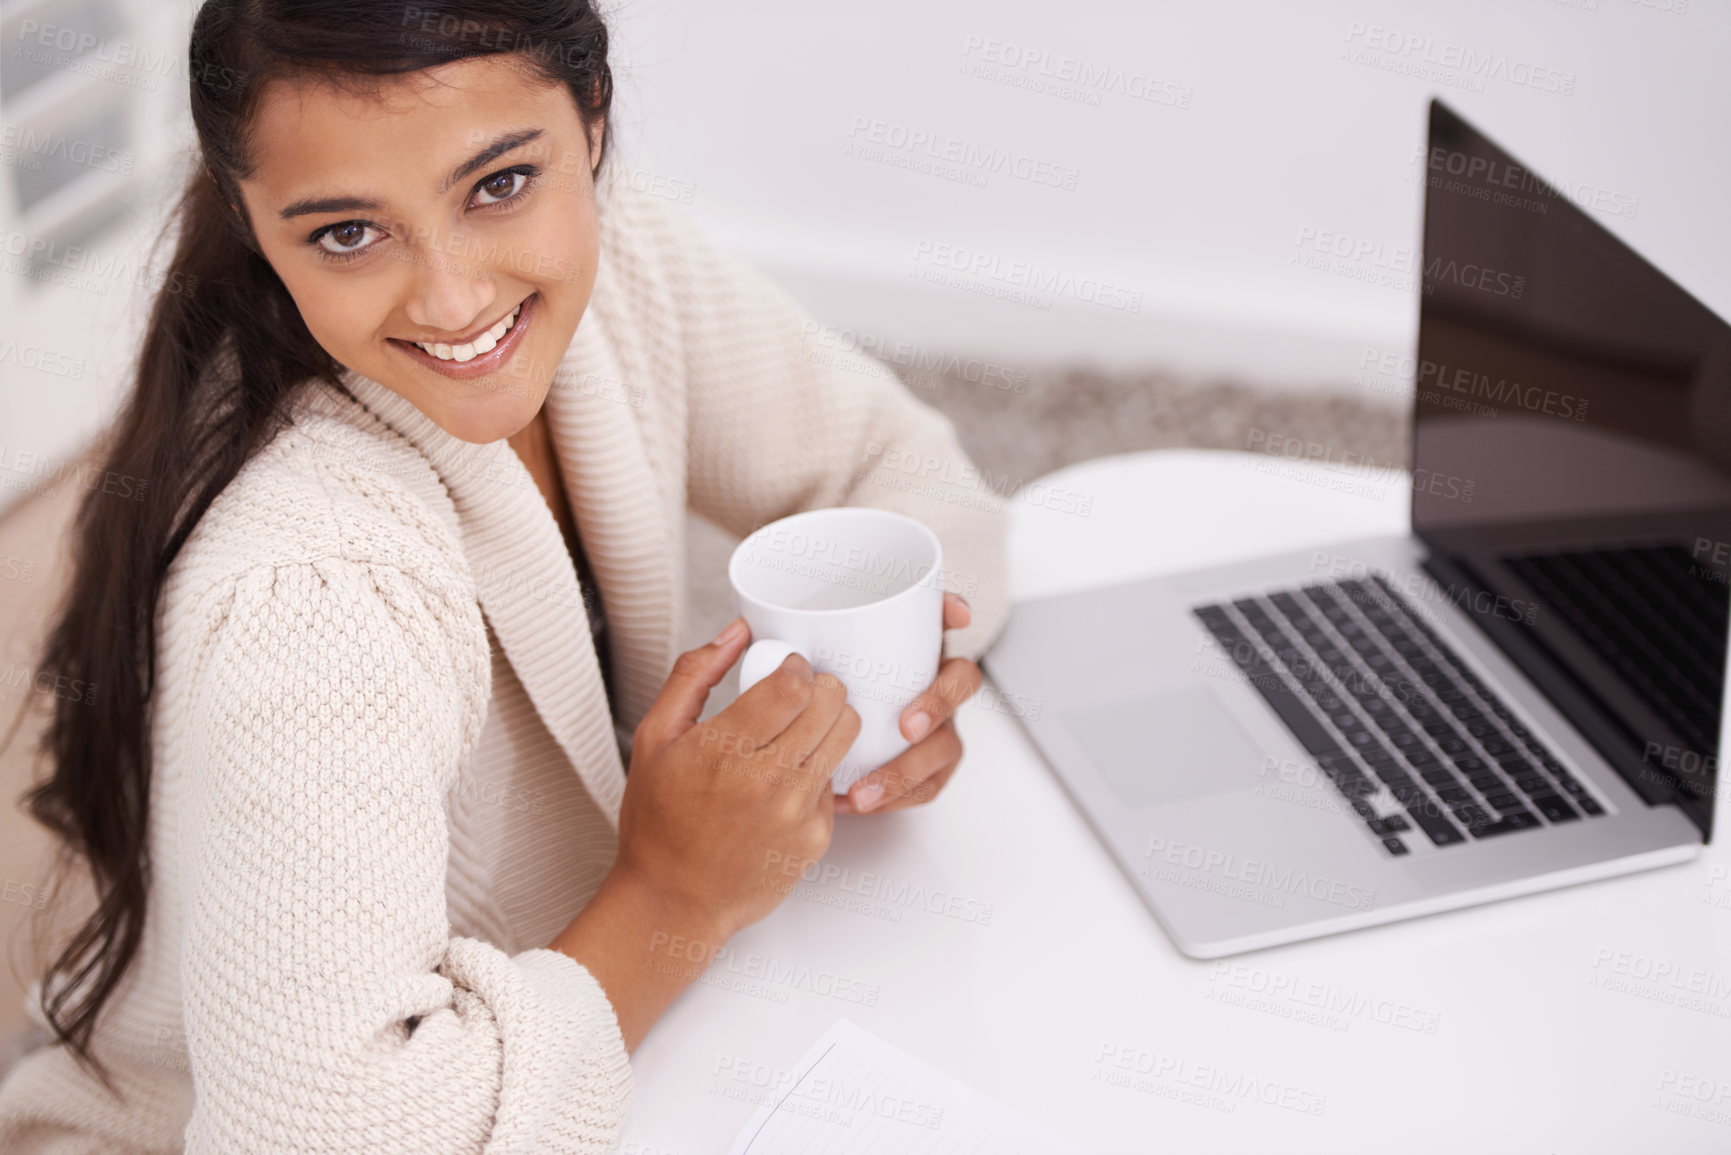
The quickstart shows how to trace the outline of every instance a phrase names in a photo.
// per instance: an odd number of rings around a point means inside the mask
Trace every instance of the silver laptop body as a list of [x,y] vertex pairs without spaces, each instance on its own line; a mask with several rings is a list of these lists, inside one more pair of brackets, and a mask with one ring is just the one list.
[[[1724,675],[1726,559],[1731,553],[1731,459],[1692,433],[1731,397],[1726,325],[1560,197],[1540,221],[1431,179],[1426,197],[1425,279],[1416,372],[1414,535],[1337,543],[1272,557],[1019,603],[983,666],[1001,693],[1032,708],[1021,719],[1043,755],[1181,951],[1211,958],[1685,861],[1709,838]],[[1571,329],[1566,285],[1544,300],[1537,270],[1523,304],[1459,281],[1457,251],[1491,265],[1502,242],[1555,272],[1574,257],[1655,310],[1659,320],[1604,319],[1585,304]],[[1505,172],[1515,163],[1442,104],[1432,102],[1430,169]],[[1531,381],[1567,392],[1596,423],[1531,405]],[[1684,412],[1658,448],[1623,428],[1645,420],[1663,441],[1667,406]],[[1464,380],[1476,390],[1478,413],[1437,395]],[[1444,462],[1473,498],[1433,481]]]

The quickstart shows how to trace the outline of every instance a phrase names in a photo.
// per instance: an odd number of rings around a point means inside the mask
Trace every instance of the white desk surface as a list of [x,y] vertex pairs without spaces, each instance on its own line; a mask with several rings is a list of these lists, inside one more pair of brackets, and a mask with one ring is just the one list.
[[[1731,858],[1722,838],[1691,863],[1209,963],[1176,952],[1012,717],[984,706],[988,688],[958,716],[967,751],[960,771],[936,802],[901,814],[840,818],[826,865],[847,873],[804,883],[678,999],[634,1054],[635,1104],[619,1149],[631,1155],[691,1155],[724,1151],[776,1074],[790,1066],[841,1015],[1100,1154],[1140,1152],[1721,1153],[1731,1151]],[[1018,502],[1011,546],[1011,589],[1018,600],[1153,573],[1408,528],[1405,475],[1314,467],[1219,451],[1159,451],[1090,461],[1042,479],[1093,497],[1087,517]]]

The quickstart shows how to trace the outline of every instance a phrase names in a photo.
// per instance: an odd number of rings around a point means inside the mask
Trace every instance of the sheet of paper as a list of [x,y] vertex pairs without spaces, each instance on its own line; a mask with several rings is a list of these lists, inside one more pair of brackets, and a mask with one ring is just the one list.
[[728,1155],[1089,1155],[1084,1150],[844,1019],[838,1019],[793,1070],[771,1087],[751,1119],[730,1148]]

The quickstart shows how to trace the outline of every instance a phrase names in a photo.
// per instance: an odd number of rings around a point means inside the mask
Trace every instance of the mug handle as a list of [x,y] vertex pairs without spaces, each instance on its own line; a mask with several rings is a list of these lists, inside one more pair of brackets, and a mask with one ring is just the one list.
[[741,659],[739,679],[740,693],[744,693],[764,677],[773,672],[789,654],[801,652],[798,648],[782,641],[767,638],[754,641]]

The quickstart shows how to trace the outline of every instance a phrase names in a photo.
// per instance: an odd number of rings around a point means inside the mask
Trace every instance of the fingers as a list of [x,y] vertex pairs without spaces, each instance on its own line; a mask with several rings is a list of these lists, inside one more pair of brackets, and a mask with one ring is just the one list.
[[886,813],[907,809],[930,802],[943,788],[959,768],[959,760],[948,764],[920,782],[906,793],[893,796],[873,808],[869,813]]
[[679,655],[659,694],[637,727],[634,746],[642,739],[658,748],[674,740],[694,725],[707,702],[709,693],[739,657],[750,638],[750,632],[743,619],[736,617],[712,642]]
[[982,673],[974,662],[961,658],[953,658],[942,664],[932,685],[918,696],[902,712],[900,724],[902,733],[911,742],[919,742],[932,730],[949,719],[957,707],[972,697],[982,682]]
[[803,655],[793,652],[776,668],[711,719],[711,723],[727,730],[743,748],[760,749],[778,738],[811,703],[816,692],[812,667]]
[[834,724],[812,751],[807,766],[811,773],[811,787],[817,794],[831,798],[835,797],[829,785],[830,778],[845,757],[860,732],[861,724],[858,713],[850,706],[846,706],[839,714]]
[[844,803],[837,801],[838,812],[882,812],[930,801],[951,777],[962,756],[963,746],[954,722],[950,720],[901,755],[873,771],[851,787]]
[[[798,716],[761,751],[765,756],[773,756],[778,764],[793,768],[801,766],[836,724],[846,706],[846,686],[834,675],[826,672],[817,674],[811,679],[811,701]],[[822,775],[827,778],[833,767]]]
[[946,591],[943,597],[943,629],[953,629],[965,627],[971,623],[971,610],[967,602],[961,595]]

